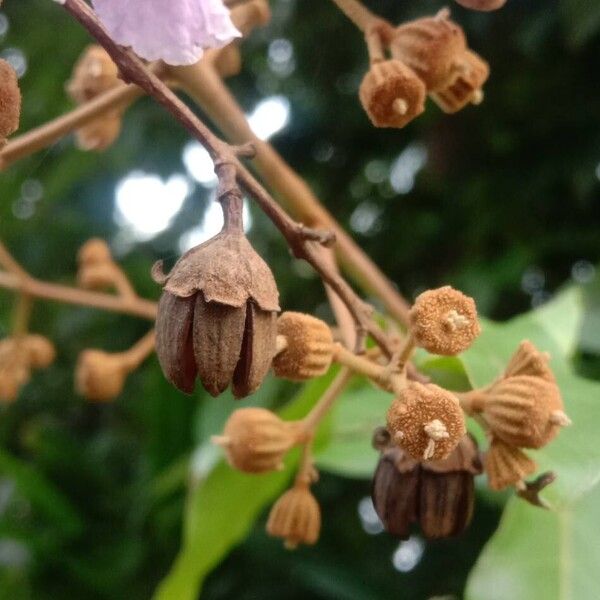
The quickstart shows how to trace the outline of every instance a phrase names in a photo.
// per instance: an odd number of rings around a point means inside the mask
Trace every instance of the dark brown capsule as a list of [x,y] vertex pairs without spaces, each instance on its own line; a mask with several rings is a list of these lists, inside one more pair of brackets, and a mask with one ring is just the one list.
[[167,276],[160,274],[160,264],[155,269],[155,276],[164,286],[157,317],[157,354],[165,376],[183,392],[192,393],[197,376],[210,394],[216,397],[231,385],[235,397],[244,397],[257,389],[269,370],[275,350],[276,338],[276,315],[279,310],[277,289],[271,270],[254,250],[241,230],[225,231],[186,253]]

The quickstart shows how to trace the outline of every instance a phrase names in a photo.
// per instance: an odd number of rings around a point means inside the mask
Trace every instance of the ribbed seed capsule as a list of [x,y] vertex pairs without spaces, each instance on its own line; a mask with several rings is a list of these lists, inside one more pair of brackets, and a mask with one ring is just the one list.
[[4,140],[18,129],[19,125],[21,108],[21,95],[18,83],[18,79],[13,67],[6,61],[0,58],[0,149],[4,144]]
[[295,485],[281,496],[271,509],[266,528],[268,534],[274,537],[283,538],[286,548],[295,549],[299,544],[311,545],[317,542],[320,533],[321,521],[320,507],[310,490],[307,482],[297,481]]
[[504,377],[509,377],[521,375],[540,377],[552,383],[556,381],[553,373],[549,365],[550,357],[548,353],[539,351],[530,341],[524,339],[520,344],[517,350],[513,355],[505,370]]
[[270,411],[265,409],[252,407],[237,410],[232,413],[225,425],[222,436],[213,436],[213,442],[223,447],[229,462],[233,467],[241,471],[251,473],[259,473],[282,469],[283,465],[283,459],[285,455],[299,440],[299,426],[297,422],[286,422]]
[[482,88],[489,76],[489,64],[473,51],[465,51],[458,61],[452,78],[448,85],[431,93],[432,100],[446,113],[455,113],[469,104],[480,104],[484,98]]
[[285,349],[274,357],[272,365],[276,376],[296,381],[306,380],[324,375],[328,370],[331,364],[333,353],[333,337],[329,326],[319,319],[307,314],[295,312],[283,312],[277,322],[277,333],[285,338],[286,344]]
[[494,490],[500,490],[523,481],[528,476],[537,470],[537,464],[518,448],[507,444],[500,439],[494,438],[491,443],[489,449],[485,455],[484,461],[484,465],[488,480],[489,487]]
[[424,84],[410,67],[397,60],[388,60],[382,62],[374,63],[363,79],[359,91],[359,97],[362,105],[374,126],[385,128],[402,128],[425,110],[426,89]]
[[425,84],[429,92],[445,87],[450,83],[455,65],[458,59],[467,48],[466,40],[461,27],[449,18],[449,11],[443,10],[435,16],[422,18],[402,24],[395,31],[390,44],[390,50],[393,57],[401,61],[412,69]]

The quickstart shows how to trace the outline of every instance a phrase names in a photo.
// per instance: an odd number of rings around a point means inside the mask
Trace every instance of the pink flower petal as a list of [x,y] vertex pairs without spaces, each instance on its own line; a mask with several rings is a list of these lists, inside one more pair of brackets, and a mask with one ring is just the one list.
[[130,47],[141,57],[149,61],[160,60],[173,65],[194,64],[201,56],[204,48],[219,47],[229,43],[232,39],[241,35],[231,21],[228,10],[221,0],[92,0],[96,12],[112,38],[121,45]]

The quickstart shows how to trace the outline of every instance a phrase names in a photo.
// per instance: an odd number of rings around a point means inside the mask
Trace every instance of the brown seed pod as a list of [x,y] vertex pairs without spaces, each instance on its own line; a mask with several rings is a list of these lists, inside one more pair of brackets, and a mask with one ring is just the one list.
[[83,244],[79,250],[77,257],[77,260],[80,266],[87,266],[103,264],[112,262],[112,257],[110,249],[107,243],[103,240],[99,238],[91,238]]
[[518,448],[510,445],[497,438],[493,438],[488,451],[485,455],[484,462],[485,469],[488,479],[488,483],[490,488],[498,491],[522,481],[529,475],[537,470],[537,464]]
[[415,460],[441,460],[446,458],[455,448],[465,433],[464,417],[457,398],[451,393],[433,384],[423,384],[410,381],[390,406],[387,416],[387,427],[392,437],[393,442],[402,448]]
[[484,419],[494,434],[509,445],[527,448],[541,448],[551,441],[559,432],[560,427],[571,423],[564,412],[564,405],[557,385],[540,377],[520,375],[502,379],[485,391],[482,400],[474,405],[475,410],[481,411]]
[[253,473],[259,473],[282,469],[283,465],[283,459],[285,455],[299,440],[299,427],[297,422],[286,422],[267,409],[250,407],[236,410],[231,415],[227,421],[222,435],[213,437],[213,442],[221,446],[225,449],[228,461],[234,468],[244,472]]
[[0,147],[2,146],[5,139],[17,130],[19,126],[21,107],[21,95],[18,83],[18,79],[13,67],[6,61],[0,58]]
[[467,51],[462,54],[456,65],[452,79],[447,86],[431,93],[432,100],[446,113],[455,113],[469,104],[480,104],[483,100],[483,93],[482,88],[489,76],[489,64],[473,51]]
[[97,350],[90,349],[82,352],[79,356],[75,372],[75,383],[76,391],[89,400],[100,402],[109,401],[115,398],[122,392],[129,370],[129,366],[121,354],[112,354]]
[[462,6],[473,10],[482,11],[491,11],[496,10],[504,6],[507,0],[456,0],[456,2]]
[[191,250],[180,258],[168,276],[158,273],[160,265],[155,268],[155,277],[165,284],[158,310],[156,351],[165,376],[179,389],[188,393],[193,392],[196,374],[210,394],[216,396],[223,392],[231,382],[234,395],[239,398],[254,392],[259,386],[269,370],[276,346],[276,314],[279,310],[277,289],[272,273],[267,265],[254,250],[242,232],[225,230],[212,239]]
[[287,311],[278,318],[277,325],[277,331],[278,335],[284,336],[287,344],[285,349],[274,357],[272,365],[276,376],[296,381],[306,380],[324,375],[328,370],[331,364],[333,353],[333,338],[330,327],[324,322],[308,314]]
[[321,517],[319,504],[311,492],[307,483],[297,481],[295,485],[281,496],[273,506],[270,512],[266,528],[267,532],[270,536],[283,538],[287,549],[295,549],[299,544],[312,545],[318,540],[321,524]]
[[359,91],[360,102],[374,126],[379,127],[401,128],[423,112],[425,107],[426,89],[424,84],[410,67],[397,60],[388,60],[372,64],[361,84]]
[[480,333],[476,307],[474,300],[449,286],[445,286],[438,289],[427,291],[419,295],[409,313],[410,330],[416,344],[431,353],[442,355],[455,355],[467,349]]
[[54,362],[56,354],[55,348],[51,341],[43,336],[35,334],[29,334],[22,341],[27,357],[28,362],[30,366],[37,369],[46,368]]
[[517,350],[513,355],[505,370],[504,377],[510,377],[520,375],[526,375],[540,377],[552,383],[556,381],[553,373],[549,365],[550,357],[548,353],[541,352],[528,340],[522,341]]
[[422,18],[402,24],[395,31],[390,44],[390,50],[393,57],[401,61],[412,69],[425,84],[429,92],[446,87],[453,77],[453,71],[458,58],[467,50],[467,43],[462,28],[449,18],[449,11],[443,10],[435,16]]

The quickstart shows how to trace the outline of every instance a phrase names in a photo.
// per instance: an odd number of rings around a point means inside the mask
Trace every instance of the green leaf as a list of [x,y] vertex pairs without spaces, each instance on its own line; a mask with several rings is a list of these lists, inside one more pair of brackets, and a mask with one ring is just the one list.
[[600,28],[600,4],[592,2],[588,0],[561,0],[561,5],[560,7],[567,34],[568,42],[574,47],[578,47],[583,45],[593,37]]
[[[231,548],[243,540],[265,506],[280,493],[290,478],[298,459],[298,452],[293,452],[287,458],[284,471],[262,475],[246,475],[233,470],[228,464],[221,460],[190,493],[185,518],[183,546],[170,572],[156,591],[155,598],[162,600],[192,600],[197,598],[205,577],[223,558]],[[333,375],[333,370],[328,376],[307,384],[296,398],[280,412],[284,419],[295,419],[303,417],[326,389]]]
[[469,580],[466,593],[467,600],[501,600],[512,599],[543,600],[590,599],[598,597],[598,577],[597,570],[600,563],[600,547],[594,534],[600,521],[600,485],[573,505],[558,512],[545,511],[513,498],[508,505],[496,534],[484,549]]

